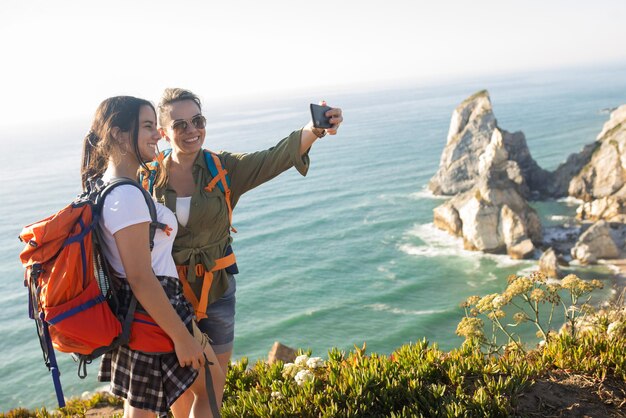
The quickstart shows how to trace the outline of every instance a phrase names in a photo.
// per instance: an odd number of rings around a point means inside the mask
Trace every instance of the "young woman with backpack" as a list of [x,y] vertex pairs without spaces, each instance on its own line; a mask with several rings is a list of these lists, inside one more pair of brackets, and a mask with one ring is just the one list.
[[[333,108],[325,113],[333,127],[327,129],[315,128],[311,122],[301,129],[295,131],[270,149],[247,154],[214,153],[203,150],[206,120],[202,114],[200,99],[189,90],[177,89],[166,89],[158,106],[160,133],[171,145],[171,153],[160,155],[158,166],[162,178],[154,183],[153,194],[176,214],[179,224],[173,254],[187,297],[194,305],[201,330],[209,336],[223,373],[226,374],[232,352],[234,336],[236,282],[233,274],[238,273],[231,247],[232,211],[242,194],[273,178],[294,166],[302,175],[306,175],[309,164],[308,152],[314,142],[326,134],[335,135],[343,120],[341,108]],[[189,410],[192,398],[190,393],[185,393],[172,410],[182,415]],[[223,385],[214,387],[218,396],[222,397]]]
[[[152,221],[144,195],[139,188],[127,184],[116,187],[106,195],[99,224],[104,254],[114,274],[119,280],[117,294],[120,300],[122,315],[127,310],[133,293],[138,303],[137,312],[145,312],[170,337],[175,352],[150,354],[121,346],[103,356],[98,380],[111,382],[111,393],[125,398],[125,417],[144,417],[167,414],[169,408],[180,395],[187,390],[193,392],[194,400],[191,410],[193,416],[212,416],[205,386],[203,367],[207,361],[212,363],[211,372],[214,384],[223,385],[224,377],[210,346],[203,347],[192,335],[194,315],[191,305],[184,298],[176,267],[171,255],[172,245],[177,232],[177,222],[173,213],[163,205],[156,203],[157,221],[167,226],[156,231],[153,241],[154,247],[150,248],[149,229]],[[160,136],[157,127],[156,113],[152,104],[145,100],[127,96],[119,96],[107,99],[101,103],[95,115],[90,132],[84,139],[82,177],[84,187],[96,179],[106,182],[116,178],[136,179],[138,168],[154,158]]]

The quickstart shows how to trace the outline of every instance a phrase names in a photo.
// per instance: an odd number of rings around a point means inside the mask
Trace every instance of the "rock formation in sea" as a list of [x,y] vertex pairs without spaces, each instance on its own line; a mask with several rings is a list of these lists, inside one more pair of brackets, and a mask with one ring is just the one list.
[[538,181],[543,171],[531,157],[523,133],[517,132],[512,134],[498,127],[487,91],[481,91],[464,101],[454,110],[446,146],[442,155],[440,167],[428,186],[436,194],[455,195],[451,199],[434,210],[434,222],[436,226],[463,238],[466,249],[497,253],[506,253],[515,258],[526,258],[533,255],[536,246],[542,239],[542,226],[536,211],[529,206],[526,199],[530,193],[530,186]]
[[545,181],[546,171],[541,169],[531,156],[523,132],[510,133],[500,128],[494,115],[488,91],[484,90],[471,96],[462,102],[454,111],[452,116],[446,145],[442,154],[439,169],[435,175],[430,181],[428,187],[435,195],[453,195],[470,190],[476,183],[480,177],[480,159],[492,141],[494,131],[499,131],[500,139],[509,161],[517,164],[509,164],[510,175],[520,186],[520,191],[527,197],[529,190],[537,188],[539,184]]
[[510,133],[499,127],[492,108],[488,92],[483,90],[467,98],[454,110],[446,143],[437,172],[430,181],[428,187],[434,194],[451,196],[450,200],[434,209],[434,223],[437,227],[462,238],[467,249],[508,254],[515,258],[531,257],[538,246],[546,248],[553,245],[542,242],[542,226],[536,211],[528,204],[527,198],[540,199],[572,196],[583,201],[577,212],[583,234],[572,238],[570,246],[556,245],[557,253],[546,251],[543,266],[552,275],[559,275],[557,260],[564,255],[558,252],[560,247],[582,263],[594,263],[599,259],[626,258],[626,104],[615,109],[596,140],[570,156],[553,173],[543,169],[533,160],[522,132]]

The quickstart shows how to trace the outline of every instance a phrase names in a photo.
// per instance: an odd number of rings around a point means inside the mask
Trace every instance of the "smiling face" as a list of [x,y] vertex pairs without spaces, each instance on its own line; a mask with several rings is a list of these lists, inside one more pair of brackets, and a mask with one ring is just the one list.
[[[189,154],[195,155],[201,150],[206,134],[206,129],[198,127],[191,121],[201,115],[201,111],[198,105],[192,100],[181,100],[167,105],[167,117],[162,122],[164,126],[161,127],[162,134],[170,144],[174,155]],[[187,123],[180,123],[184,121]]]
[[156,115],[154,109],[148,105],[144,105],[140,108],[138,121],[139,125],[138,132],[138,147],[140,155],[143,161],[150,161],[155,158],[157,151],[157,145],[160,138],[160,134],[157,129]]

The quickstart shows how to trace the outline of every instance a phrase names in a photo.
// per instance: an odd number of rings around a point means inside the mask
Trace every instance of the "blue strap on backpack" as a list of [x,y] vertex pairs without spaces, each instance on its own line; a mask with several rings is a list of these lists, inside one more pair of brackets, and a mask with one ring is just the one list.
[[[148,164],[149,169],[151,167],[148,178],[144,180],[144,175],[143,171],[140,175],[139,183],[143,185],[145,180],[147,183],[147,190],[151,195],[153,192],[154,184],[156,176],[156,169],[160,163],[157,161],[153,161]],[[206,164],[212,177],[216,177],[218,174],[218,170],[212,157],[211,152],[207,150],[203,150],[204,155]],[[167,158],[171,153],[171,148],[162,151],[163,158]],[[223,185],[218,181],[218,186],[223,193],[225,193]],[[230,187],[230,177],[227,175],[225,176],[228,187]]]

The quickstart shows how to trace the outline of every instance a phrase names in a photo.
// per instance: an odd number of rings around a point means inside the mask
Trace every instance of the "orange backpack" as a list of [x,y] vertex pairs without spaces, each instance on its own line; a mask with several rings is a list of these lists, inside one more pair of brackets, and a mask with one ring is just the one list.
[[116,179],[106,184],[100,182],[54,215],[24,227],[19,237],[26,245],[19,257],[25,269],[24,285],[29,289],[29,316],[35,320],[45,363],[52,374],[59,407],[65,406],[54,350],[73,354],[79,361],[78,375],[83,379],[86,375],[86,365],[95,358],[121,345],[128,344],[131,349],[147,352],[172,352],[174,348],[172,342],[165,333],[149,316],[135,312],[136,300],[133,296],[127,315],[123,318],[118,317],[118,301],[116,295],[114,281],[102,252],[98,226],[102,207],[106,195],[119,185],[130,184],[141,190],[149,208],[152,221],[150,227],[150,248],[152,249],[156,228],[164,229],[168,226],[157,222],[155,205],[150,195],[143,190],[139,184],[129,179]]

